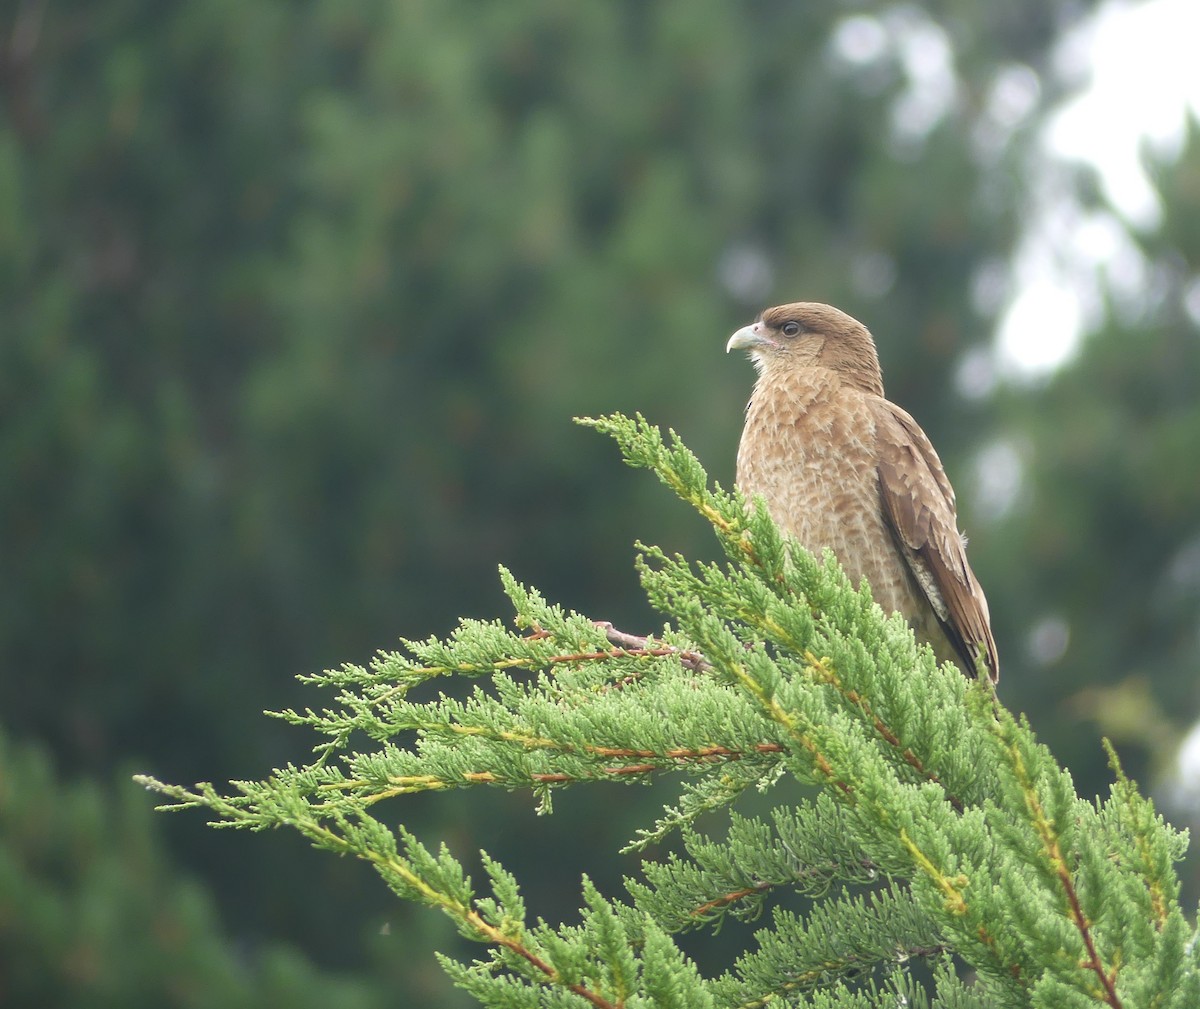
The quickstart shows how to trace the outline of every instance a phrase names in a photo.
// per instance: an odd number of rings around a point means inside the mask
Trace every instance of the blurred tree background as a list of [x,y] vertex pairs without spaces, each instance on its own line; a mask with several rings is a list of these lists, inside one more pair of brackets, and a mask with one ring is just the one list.
[[[1054,69],[1055,44],[1092,9],[1080,0],[907,4],[615,0],[602,4],[307,0],[291,3],[17,0],[0,15],[0,724],[0,1003],[49,1005],[455,1005],[428,950],[453,941],[440,922],[397,909],[366,867],[338,863],[288,840],[214,834],[194,818],[152,817],[126,780],[134,768],[177,781],[259,775],[308,744],[260,711],[321,702],[292,677],[452,626],[459,615],[502,615],[498,561],[564,604],[638,632],[655,628],[631,567],[635,537],[702,558],[715,553],[703,526],[570,417],[620,408],[675,428],[727,485],[753,371],[722,353],[727,334],[767,304],[803,299],[832,301],[876,331],[890,395],[926,426],[954,478],[1003,656],[1002,697],[1031,720],[1087,791],[1108,787],[1097,727],[1115,737],[1135,776],[1162,781],[1196,711],[1200,657],[1200,141],[1156,166],[1163,225],[1126,233],[1142,258],[1144,284],[1106,301],[1096,331],[1069,365],[1037,384],[1006,381],[992,366],[991,333],[1012,292],[1011,256],[1029,225],[1039,127],[1070,85]],[[485,845],[529,881],[535,911],[569,918],[584,865],[613,891],[623,870],[610,855],[659,795],[561,798],[555,816],[535,823],[527,795],[414,801],[395,815],[466,852]],[[1094,181],[1080,171],[1067,187],[1093,213],[1109,213]],[[587,821],[611,797],[613,815]]]

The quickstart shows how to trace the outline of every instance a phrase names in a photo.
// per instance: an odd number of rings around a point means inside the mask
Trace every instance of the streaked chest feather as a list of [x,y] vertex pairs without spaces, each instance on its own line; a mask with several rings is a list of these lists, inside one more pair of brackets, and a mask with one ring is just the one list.
[[916,616],[910,573],[900,557],[882,514],[878,482],[875,416],[868,395],[821,381],[794,382],[784,389],[756,390],[748,410],[737,462],[737,485],[749,497],[761,494],[774,521],[816,555],[829,546],[853,582],[867,578],[876,599],[886,610],[899,610],[909,616]]

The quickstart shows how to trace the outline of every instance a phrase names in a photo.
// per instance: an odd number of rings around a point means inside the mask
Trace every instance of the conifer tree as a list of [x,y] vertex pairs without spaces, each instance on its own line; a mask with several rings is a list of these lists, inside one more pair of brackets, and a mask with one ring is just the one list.
[[[698,565],[643,545],[637,564],[648,599],[669,619],[661,632],[644,638],[554,606],[501,570],[517,625],[466,620],[446,640],[404,641],[404,649],[306,679],[336,693],[330,706],[277,714],[320,735],[313,760],[220,790],[207,783],[188,788],[139,779],[173,800],[167,808],[204,807],[219,827],[293,827],[319,847],[367,861],[399,897],[442,911],[485,950],[475,962],[442,961],[452,980],[487,1006],[696,1006],[1189,1007],[1200,1005],[1197,936],[1181,910],[1175,866],[1188,840],[1158,817],[1108,749],[1115,780],[1105,800],[1079,797],[1069,774],[987,687],[936,661],[899,616],[884,616],[865,585],[851,585],[830,554],[817,559],[780,534],[762,508],[716,486],[681,442],[643,421],[616,416],[584,422],[615,437],[628,464],[649,469],[712,524],[728,562]],[[486,891],[473,884],[459,858],[379,819],[379,802],[393,819],[407,794],[484,786],[533,791],[547,808],[556,790],[598,781],[640,782],[657,777],[681,779],[679,798],[631,841],[631,850],[676,837],[680,849],[664,861],[647,862],[619,900],[583,880],[581,922],[566,927],[528,919],[517,879],[483,853]],[[674,937],[734,917],[752,919],[789,892],[812,899],[804,915],[776,907],[731,969],[719,975],[685,957]],[[753,817],[733,807],[750,789],[772,795],[788,777],[815,787],[812,797]],[[466,698],[413,699],[413,690],[453,676],[477,681]],[[725,828],[715,834],[699,816],[724,810]]]

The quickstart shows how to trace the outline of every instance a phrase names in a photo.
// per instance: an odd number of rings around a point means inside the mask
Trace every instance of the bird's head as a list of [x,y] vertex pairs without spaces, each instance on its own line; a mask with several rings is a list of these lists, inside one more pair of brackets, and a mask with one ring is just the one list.
[[882,377],[873,338],[865,326],[844,312],[825,304],[802,302],[766,309],[756,321],[736,331],[727,343],[726,351],[746,350],[763,378],[793,373],[800,369],[821,368],[836,372],[844,383],[877,395],[883,396]]

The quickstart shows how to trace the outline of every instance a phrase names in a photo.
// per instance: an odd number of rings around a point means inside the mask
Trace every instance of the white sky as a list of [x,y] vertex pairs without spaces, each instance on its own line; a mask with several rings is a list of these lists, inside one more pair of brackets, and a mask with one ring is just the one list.
[[[1038,160],[1026,167],[1027,198],[1025,232],[1009,270],[1002,263],[981,272],[972,293],[982,311],[1000,313],[993,350],[969,355],[959,373],[959,389],[966,396],[988,395],[999,378],[1034,381],[1067,361],[1108,303],[1136,312],[1153,280],[1130,231],[1152,230],[1161,222],[1162,208],[1142,162],[1145,151],[1167,159],[1181,150],[1189,114],[1200,115],[1200,0],[1105,0],[1093,16],[1059,42],[1053,54],[1054,73],[1076,91],[1050,117],[1042,132]],[[886,142],[901,161],[919,150],[931,128],[951,110],[956,97],[952,48],[945,32],[921,7],[900,2],[876,15],[850,15],[836,25],[831,41],[836,63],[858,74],[889,53],[903,66],[909,85],[894,99]],[[972,140],[983,160],[1000,154],[1019,125],[1037,106],[1041,84],[1030,68],[1015,64],[998,71]],[[755,261],[751,250],[735,250],[739,256],[724,265],[727,283],[748,301],[770,285],[769,265]],[[1078,200],[1073,174],[1081,163],[1093,166],[1113,210],[1087,209]],[[860,284],[865,294],[889,286],[895,273],[865,262]],[[1186,307],[1200,325],[1200,279],[1186,295]]]
[[[1188,114],[1200,118],[1200,0],[1147,0],[1141,3],[1107,2],[1089,23],[1063,41],[1057,54],[1058,69],[1070,76],[1081,73],[1089,85],[1051,117],[1042,141],[1051,158],[1092,164],[1117,216],[1085,211],[1052,176],[1035,198],[1038,225],[1028,234],[1015,263],[1017,293],[998,327],[996,352],[1001,372],[1017,378],[1044,375],[1068,360],[1100,307],[1097,275],[1104,276],[1118,301],[1125,293],[1134,304],[1147,287],[1145,264],[1125,229],[1151,231],[1161,224],[1163,209],[1141,161],[1144,150],[1168,158],[1181,152]],[[1200,726],[1198,722],[1187,734],[1165,786],[1170,803],[1200,817]],[[1194,284],[1186,306],[1200,327],[1200,287]]]
[[1065,179],[1049,176],[1034,195],[1036,225],[1027,235],[1016,261],[1016,293],[1003,317],[996,336],[1000,371],[1013,377],[1035,377],[1054,369],[1070,357],[1101,306],[1097,272],[1105,277],[1119,300],[1123,293],[1134,299],[1145,284],[1145,264],[1124,228],[1153,229],[1161,222],[1162,208],[1141,160],[1143,147],[1168,157],[1182,149],[1188,112],[1200,117],[1200,0],[1146,0],[1142,3],[1104,2],[1094,18],[1064,39],[1056,54],[1057,70],[1088,84],[1053,115],[1042,136],[1045,149],[1052,158],[1093,164],[1118,216],[1084,211],[1066,190]]

